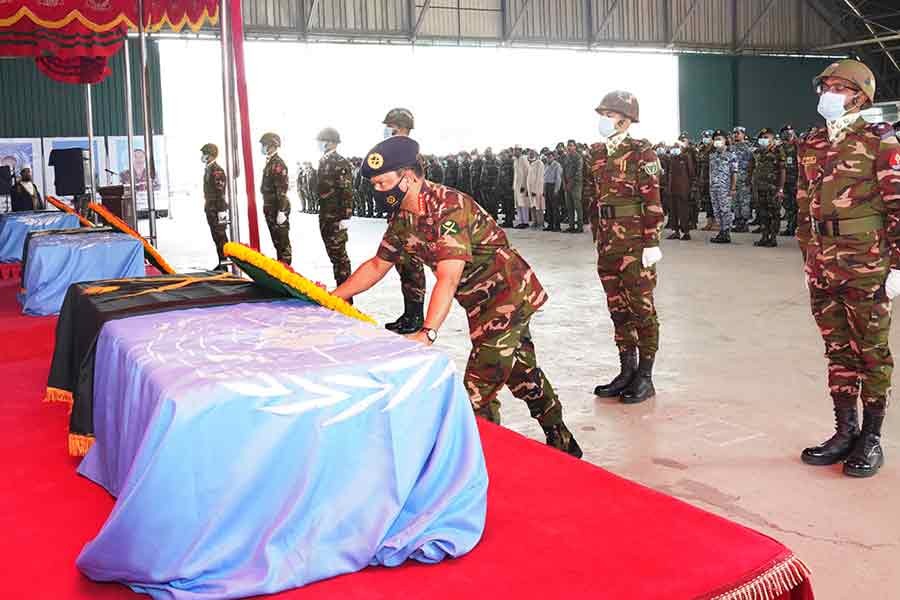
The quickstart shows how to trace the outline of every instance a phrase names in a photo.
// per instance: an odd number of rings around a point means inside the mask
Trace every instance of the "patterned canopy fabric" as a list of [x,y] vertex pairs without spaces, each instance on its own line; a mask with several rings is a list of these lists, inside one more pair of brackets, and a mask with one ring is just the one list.
[[[97,83],[109,74],[107,59],[119,50],[129,29],[137,30],[139,21],[136,0],[0,0],[0,56],[35,56],[41,71],[56,80],[69,83]],[[218,0],[145,0],[143,22],[147,31],[157,31],[165,27],[178,31],[187,26],[196,32],[207,22],[215,24],[218,18]]]

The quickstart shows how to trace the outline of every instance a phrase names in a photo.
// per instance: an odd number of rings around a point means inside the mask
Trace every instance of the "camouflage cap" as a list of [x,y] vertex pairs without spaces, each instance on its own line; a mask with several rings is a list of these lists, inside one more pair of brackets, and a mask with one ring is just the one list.
[[766,135],[775,135],[775,133],[772,129],[768,128],[764,128],[760,129],[756,137],[758,138],[762,137]]
[[709,129],[708,129],[701,131],[701,136],[702,138],[713,137],[713,130]]
[[340,136],[337,130],[331,127],[327,127],[320,131],[316,137],[316,141],[322,141],[332,143],[340,143],[341,141]]
[[217,146],[212,143],[207,143],[201,147],[201,153],[211,156],[214,158],[218,156],[219,151]]
[[690,140],[690,135],[686,132],[681,132],[681,133],[678,138],[680,140]]
[[868,101],[863,107],[870,106],[874,99],[876,90],[876,83],[874,75],[867,65],[861,62],[851,59],[845,59],[833,63],[824,69],[822,73],[813,79],[813,85],[817,88],[825,78],[840,78],[853,84],[863,92],[867,97]]
[[412,112],[405,108],[394,108],[387,113],[383,121],[383,124],[389,126],[396,126],[405,129],[412,130],[414,127],[414,118]]
[[612,111],[620,113],[635,123],[639,123],[639,106],[637,98],[631,93],[626,91],[616,90],[605,95],[601,102],[594,110],[599,113],[603,111]]
[[275,133],[271,132],[265,132],[261,137],[259,141],[260,143],[268,146],[270,145],[281,146],[281,140],[279,135]]
[[736,126],[732,128],[732,133],[741,133],[746,134],[746,128],[742,126]]
[[389,172],[408,167],[413,167],[418,164],[419,144],[414,140],[406,136],[392,136],[379,143],[368,152],[360,170],[360,174],[367,179]]

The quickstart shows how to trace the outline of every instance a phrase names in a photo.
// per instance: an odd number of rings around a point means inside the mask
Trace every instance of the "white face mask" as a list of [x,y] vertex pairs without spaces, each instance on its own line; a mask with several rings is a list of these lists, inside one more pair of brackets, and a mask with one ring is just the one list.
[[208,155],[204,154],[201,157],[201,162],[205,165],[209,163],[209,159]]
[[328,149],[328,142],[323,141],[319,141],[318,143],[319,149],[322,154],[326,153]]
[[604,115],[600,115],[598,123],[598,132],[600,136],[604,138],[608,138],[616,132],[615,123],[614,119]]
[[711,142],[711,138],[704,137],[703,139],[702,137],[702,141],[704,144],[708,144]]
[[682,150],[678,147],[675,147],[671,149],[671,154],[675,156],[676,156],[680,155],[681,151]]
[[724,148],[725,146],[725,141],[723,140],[714,140],[713,144],[715,148],[720,149]]
[[385,127],[384,129],[383,136],[384,139],[388,139],[394,135],[394,131],[393,129],[389,127]]
[[845,114],[844,100],[845,98],[843,95],[831,92],[825,92],[820,96],[817,109],[820,115],[828,121],[832,121],[836,120]]
[[760,138],[758,141],[759,146],[762,148],[766,148],[770,145],[770,141],[769,138]]
[[263,144],[262,146],[261,144],[261,153],[265,156],[269,155],[268,154],[268,150],[267,146]]

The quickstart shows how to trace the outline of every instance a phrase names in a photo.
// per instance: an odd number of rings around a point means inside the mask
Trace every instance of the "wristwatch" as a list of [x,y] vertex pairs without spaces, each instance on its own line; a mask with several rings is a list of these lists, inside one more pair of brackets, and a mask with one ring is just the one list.
[[423,327],[420,331],[424,332],[429,342],[433,344],[436,341],[438,334],[437,330],[429,328]]

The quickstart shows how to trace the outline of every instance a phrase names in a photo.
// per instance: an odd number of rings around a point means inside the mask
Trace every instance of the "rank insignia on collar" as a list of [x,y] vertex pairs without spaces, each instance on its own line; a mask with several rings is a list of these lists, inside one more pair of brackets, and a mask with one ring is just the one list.
[[460,231],[460,227],[455,221],[449,220],[442,223],[441,228],[441,235],[457,235]]

